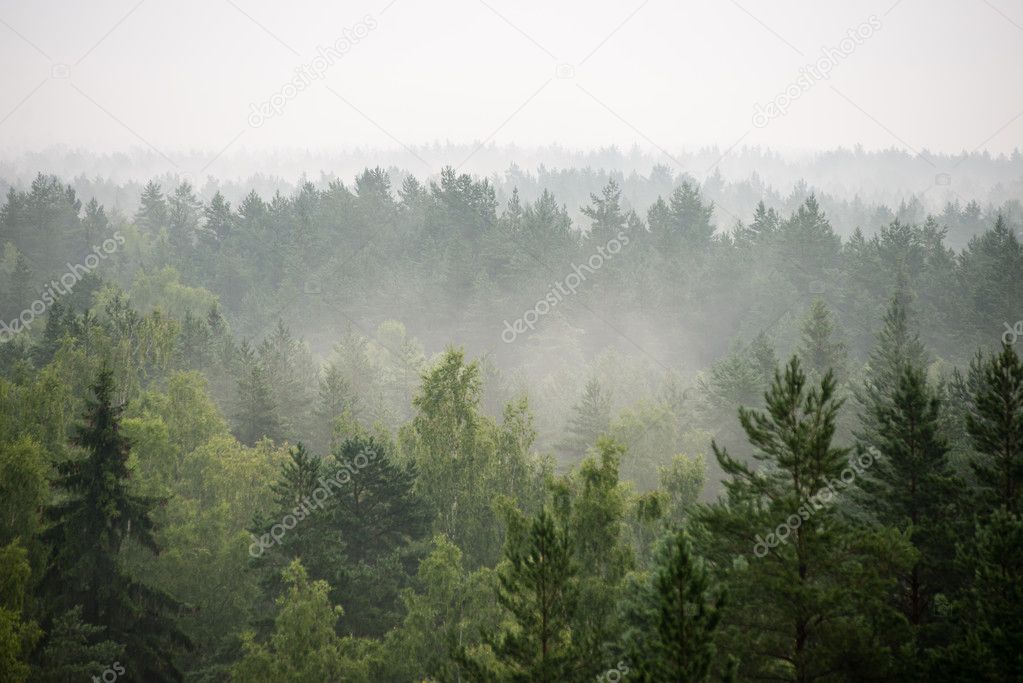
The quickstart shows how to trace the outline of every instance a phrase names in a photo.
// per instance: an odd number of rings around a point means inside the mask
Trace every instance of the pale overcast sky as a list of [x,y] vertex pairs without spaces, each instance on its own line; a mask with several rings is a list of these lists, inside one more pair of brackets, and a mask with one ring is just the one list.
[[[626,0],[612,3],[518,0],[377,0],[352,2],[241,0],[107,0],[92,2],[1,0],[0,5],[0,60],[4,66],[0,100],[0,156],[61,144],[101,151],[146,147],[171,154],[176,150],[391,147],[440,141],[513,143],[528,146],[556,143],[576,148],[634,144],[669,151],[711,144],[809,150],[848,146],[953,152],[981,148],[1004,153],[1023,143],[1023,4],[1017,0],[713,1]],[[783,115],[762,116],[754,126],[754,113],[787,90],[792,95]],[[345,53],[327,65],[316,51],[348,36]],[[829,78],[801,74],[802,67],[828,60]],[[279,106],[253,116],[253,105],[272,101]],[[301,92],[285,86],[296,78],[309,83]],[[861,32],[858,41],[846,40],[850,30]]]

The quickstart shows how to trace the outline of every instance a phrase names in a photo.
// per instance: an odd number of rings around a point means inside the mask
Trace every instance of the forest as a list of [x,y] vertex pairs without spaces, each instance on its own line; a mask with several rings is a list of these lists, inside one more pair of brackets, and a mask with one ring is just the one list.
[[[655,167],[663,192],[643,206],[623,195],[623,178],[591,169],[562,179],[589,200],[571,207],[545,187],[528,194],[449,167],[430,179],[376,168],[266,196],[250,189],[233,203],[217,190],[204,196],[188,182],[143,184],[131,209],[109,208],[52,174],[9,185],[0,215],[0,681],[86,681],[1023,681],[1023,365],[1016,342],[1023,333],[1023,251],[1018,200],[997,206],[955,202],[932,214],[916,203],[862,207],[855,229],[840,234],[805,182],[735,218],[721,212],[705,182]],[[582,194],[579,178],[602,177],[599,191]]]

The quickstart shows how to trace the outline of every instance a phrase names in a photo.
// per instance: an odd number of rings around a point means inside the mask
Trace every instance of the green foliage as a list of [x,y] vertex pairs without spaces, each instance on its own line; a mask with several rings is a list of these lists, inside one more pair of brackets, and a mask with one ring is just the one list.
[[491,645],[496,659],[495,666],[479,657],[473,657],[463,651],[458,658],[469,671],[471,680],[490,680],[553,683],[570,679],[577,665],[571,639],[571,626],[578,604],[579,596],[570,538],[546,509],[542,509],[537,515],[510,534],[505,549],[505,561],[498,568],[498,603],[507,611],[510,621]]
[[595,378],[588,381],[581,399],[573,407],[573,413],[566,427],[567,437],[559,446],[559,450],[565,454],[570,462],[576,462],[584,456],[586,452],[609,427],[611,420],[611,396]]
[[695,555],[692,543],[683,530],[667,535],[658,552],[658,559],[653,572],[634,585],[625,611],[632,621],[625,639],[628,657],[639,681],[686,681],[699,682],[711,680],[716,658],[715,633],[721,618],[724,601],[723,592],[715,587],[702,559]]
[[38,656],[39,668],[32,677],[42,683],[63,683],[70,680],[86,680],[93,676],[97,676],[120,661],[123,656],[123,646],[103,638],[103,627],[88,625],[82,621],[81,606],[77,606],[55,617]]
[[[897,619],[884,606],[883,597],[890,588],[891,574],[912,562],[913,552],[898,535],[853,528],[835,499],[846,483],[863,472],[848,459],[849,450],[833,444],[840,401],[835,398],[835,382],[829,371],[816,386],[809,386],[798,358],[794,357],[776,378],[766,398],[766,411],[739,408],[739,418],[753,448],[754,470],[714,444],[715,456],[730,479],[724,482],[727,498],[710,506],[702,516],[709,532],[708,553],[724,570],[725,583],[734,601],[723,617],[729,652],[742,659],[741,675],[798,681],[813,680],[838,670],[851,677],[882,675],[893,663],[883,641]],[[870,623],[857,618],[858,614],[873,614]],[[743,609],[755,603],[757,610]]]
[[1023,363],[1010,345],[1003,345],[1001,352],[989,359],[982,367],[978,390],[973,397],[971,409],[967,414],[967,429],[979,456],[972,464],[979,485],[981,509],[985,511],[1004,504],[1010,511],[1020,511],[1023,494]]
[[25,618],[23,612],[25,605],[25,598],[29,584],[30,568],[26,550],[15,540],[0,549],[0,680],[21,683],[28,679],[30,668],[26,660],[34,645],[41,635],[41,631],[35,622]]
[[357,641],[350,637],[338,637],[334,626],[344,610],[331,604],[329,597],[330,587],[325,581],[310,581],[300,561],[296,559],[282,572],[287,589],[277,599],[278,612],[275,618],[273,632],[267,643],[259,643],[251,631],[243,636],[243,655],[231,672],[231,680],[247,683],[290,681],[297,683],[317,683],[334,680],[369,681],[368,669]]
[[172,597],[125,574],[118,558],[129,541],[151,552],[159,552],[152,513],[159,500],[133,493],[128,486],[130,475],[128,464],[130,444],[120,430],[121,407],[113,405],[113,373],[102,371],[93,387],[94,399],[90,402],[74,443],[85,452],[84,458],[74,458],[58,463],[56,484],[65,494],[45,510],[50,525],[42,536],[54,549],[46,578],[47,594],[55,607],[62,612],[81,604],[84,622],[105,628],[109,637],[126,646],[126,667],[145,680],[172,680],[179,677],[172,658],[178,648],[189,644],[168,614],[181,606]]

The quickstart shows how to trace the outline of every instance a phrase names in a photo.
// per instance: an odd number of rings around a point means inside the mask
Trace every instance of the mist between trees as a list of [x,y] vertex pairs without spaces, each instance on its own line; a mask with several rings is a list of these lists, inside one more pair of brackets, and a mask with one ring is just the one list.
[[[530,190],[447,169],[432,178],[368,167],[350,182],[329,178],[275,194],[247,187],[228,194],[187,184],[95,185],[133,210],[111,209],[52,175],[9,190],[0,212],[0,320],[26,309],[81,254],[115,234],[119,245],[0,347],[0,668],[10,680],[83,680],[116,672],[118,681],[400,681],[1019,680],[1023,673],[1023,520],[1023,369],[1012,332],[1023,314],[1023,258],[1018,197],[926,209],[920,200],[890,207],[819,195],[800,184],[786,197],[657,170],[640,180],[582,169],[526,174]],[[603,260],[541,316],[538,304],[596,253]],[[501,332],[530,310],[536,313],[509,344]],[[785,542],[760,541],[785,523]],[[832,207],[850,224],[836,231]]]

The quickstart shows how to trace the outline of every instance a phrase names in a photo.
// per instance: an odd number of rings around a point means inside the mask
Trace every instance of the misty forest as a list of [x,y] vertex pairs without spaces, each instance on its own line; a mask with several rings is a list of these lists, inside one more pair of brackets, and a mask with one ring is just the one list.
[[[1018,681],[1023,677],[1023,366],[1018,350],[1023,282],[1020,202],[953,202],[930,212],[913,196],[894,206],[817,193],[801,182],[786,196],[757,182],[699,181],[659,165],[646,175],[571,168],[552,183],[585,201],[571,207],[532,174],[479,177],[446,168],[431,178],[378,167],[265,195],[236,185],[232,202],[219,189],[159,178],[129,188],[43,174],[9,186],[0,212],[3,331],[0,359],[0,678],[6,681],[126,680],[139,681]],[[84,193],[136,200],[110,209]],[[996,163],[1020,169],[1019,153]],[[868,155],[878,170],[891,160]]]
[[0,581],[0,683],[1023,683],[1023,87],[1023,2],[1016,0],[771,1],[395,0],[0,0]]

